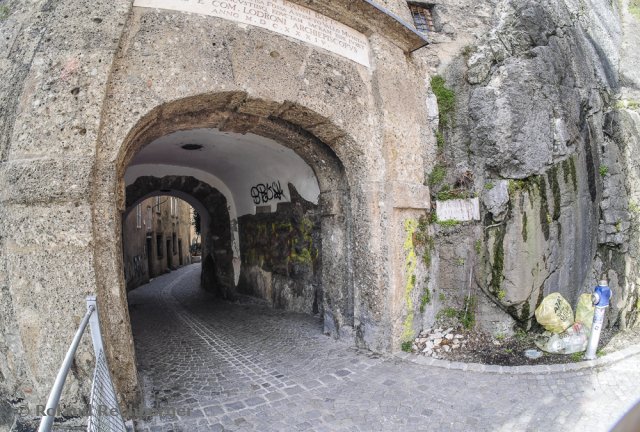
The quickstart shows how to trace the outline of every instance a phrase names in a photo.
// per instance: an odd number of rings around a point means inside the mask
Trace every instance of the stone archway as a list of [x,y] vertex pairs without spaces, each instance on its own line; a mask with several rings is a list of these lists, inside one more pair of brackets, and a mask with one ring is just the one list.
[[[334,151],[315,135],[269,111],[262,115],[261,105],[273,107],[273,103],[247,100],[243,93],[223,93],[214,95],[204,95],[183,99],[157,107],[141,119],[120,145],[116,159],[99,161],[97,165],[94,216],[97,242],[96,255],[101,264],[97,270],[98,298],[111,311],[103,320],[109,353],[115,372],[116,382],[126,401],[136,399],[137,383],[131,333],[126,304],[125,290],[119,269],[120,227],[115,221],[120,219],[120,213],[126,208],[125,195],[124,172],[135,155],[151,142],[170,133],[197,128],[214,128],[221,131],[244,134],[249,133],[274,140],[298,154],[312,169],[317,179],[320,190],[319,202],[320,230],[323,245],[320,271],[323,287],[324,332],[336,336],[362,336],[362,329],[356,330],[354,288],[352,279],[350,197],[349,182],[343,164]],[[322,125],[322,134],[333,136],[334,140],[349,141],[341,131],[310,111],[300,108],[295,108],[301,120],[317,126]],[[113,221],[106,225],[99,220]],[[286,111],[293,111],[293,107],[289,105]],[[114,208],[108,203],[119,203]]]
[[206,183],[193,177],[177,176],[167,176],[161,177],[145,176],[136,178],[134,183],[127,185],[126,190],[126,206],[128,210],[144,199],[158,194],[158,191],[168,191],[163,193],[181,198],[193,206],[203,217],[202,287],[207,290],[223,298],[229,298],[233,290],[234,280],[232,234],[229,213],[225,196],[220,192]]

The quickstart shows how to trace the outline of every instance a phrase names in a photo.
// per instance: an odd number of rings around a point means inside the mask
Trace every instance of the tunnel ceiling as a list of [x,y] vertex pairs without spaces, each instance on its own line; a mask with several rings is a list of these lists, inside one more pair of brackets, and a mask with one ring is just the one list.
[[[318,203],[319,193],[319,186],[313,170],[292,150],[281,145],[273,140],[252,134],[241,134],[230,132],[222,132],[216,129],[195,129],[176,132],[155,140],[141,150],[132,161],[126,173],[126,183],[130,184],[143,175],[157,175],[161,174],[189,175],[206,181],[226,195],[228,200],[233,202],[238,216],[245,214],[254,213],[256,205],[271,205],[273,210],[278,202],[288,202],[290,198],[288,183],[293,184],[302,197],[314,203]],[[269,187],[274,187],[274,182],[282,188],[283,196],[268,191]],[[167,167],[175,167],[174,172],[167,171]],[[197,148],[193,150],[184,149],[184,146]],[[224,185],[216,184],[216,178]]]

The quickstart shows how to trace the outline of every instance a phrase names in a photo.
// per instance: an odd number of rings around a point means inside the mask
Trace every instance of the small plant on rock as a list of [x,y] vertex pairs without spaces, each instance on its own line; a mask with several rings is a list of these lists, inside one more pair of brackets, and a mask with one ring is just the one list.
[[4,21],[5,20],[9,17],[10,13],[9,7],[6,5],[0,5],[0,21]]
[[436,165],[433,169],[428,178],[428,182],[430,186],[436,186],[440,184],[444,179],[446,175],[446,168],[442,165]]
[[527,331],[521,328],[518,328],[516,331],[514,336],[516,339],[517,340],[521,342],[525,341],[528,337],[528,335]]
[[482,240],[478,239],[475,243],[475,250],[478,255],[480,255],[482,251]]
[[571,354],[571,359],[573,362],[577,362],[582,360],[584,355],[584,352],[578,352]]
[[609,168],[607,166],[603,165],[602,164],[599,168],[599,172],[601,176],[601,177],[605,177],[608,173],[609,172]]
[[450,220],[437,221],[438,224],[443,227],[454,227],[460,224],[460,222],[456,220],[448,219]]
[[420,303],[420,312],[424,314],[426,307],[426,305],[430,303],[431,299],[430,290],[426,287],[425,290],[421,298]]
[[436,97],[439,111],[439,125],[441,129],[452,125],[454,117],[455,103],[455,95],[454,91],[446,87],[444,77],[436,75],[431,78],[430,84]]

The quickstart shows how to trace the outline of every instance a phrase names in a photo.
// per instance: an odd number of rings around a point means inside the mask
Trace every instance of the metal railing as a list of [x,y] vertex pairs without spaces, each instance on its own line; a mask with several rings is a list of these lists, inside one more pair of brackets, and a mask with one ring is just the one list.
[[79,344],[88,324],[89,325],[96,360],[91,390],[90,405],[88,412],[89,419],[87,430],[91,432],[127,432],[118,404],[117,399],[109,371],[105,355],[100,329],[97,305],[95,296],[88,296],[87,301],[87,311],[82,320],[64,359],[53,386],[46,405],[45,414],[41,420],[38,432],[51,432],[64,384]]

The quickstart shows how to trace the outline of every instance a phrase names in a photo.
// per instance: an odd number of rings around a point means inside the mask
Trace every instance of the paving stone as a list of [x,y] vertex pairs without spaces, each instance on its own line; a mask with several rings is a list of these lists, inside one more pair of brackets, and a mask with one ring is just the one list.
[[290,314],[256,305],[221,302],[199,289],[199,267],[186,267],[157,278],[150,283],[129,293],[134,340],[145,401],[175,408],[190,407],[204,417],[177,420],[168,416],[136,421],[136,431],[289,431],[302,430],[325,431],[394,431],[398,430],[457,431],[605,431],[640,398],[640,361],[637,350],[615,363],[597,368],[563,372],[563,368],[527,369],[528,374],[510,374],[510,369],[470,365],[465,369],[433,358],[426,364],[417,364],[391,356],[375,355],[355,348],[346,342],[322,336],[322,323],[317,317]]

